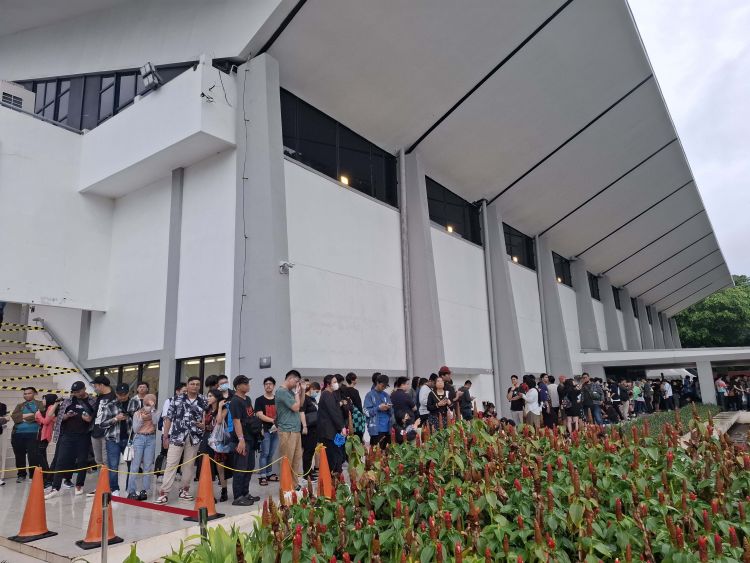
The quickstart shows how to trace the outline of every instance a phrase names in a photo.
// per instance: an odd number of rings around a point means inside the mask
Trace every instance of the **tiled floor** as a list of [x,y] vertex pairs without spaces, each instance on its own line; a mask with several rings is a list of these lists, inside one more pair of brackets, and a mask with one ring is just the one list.
[[[74,542],[84,538],[90,515],[93,497],[74,496],[73,490],[62,489],[60,496],[46,502],[47,525],[50,530],[58,532],[57,536],[33,542],[28,544],[64,556],[80,556],[87,553],[76,546]],[[181,516],[120,504],[113,504],[113,511],[115,532],[127,542],[137,541],[196,525],[185,521]],[[0,536],[6,538],[18,533],[31,480],[17,485],[14,474],[5,474],[6,485],[0,487],[0,506],[4,507],[0,512]],[[252,507],[236,507],[231,505],[232,496],[230,479],[229,484],[229,501],[216,504],[217,512],[232,516],[253,511],[260,506],[260,501]],[[253,475],[250,487],[251,494],[265,498],[270,495],[278,499],[278,482],[261,487]],[[176,490],[172,490],[169,506],[192,509],[194,503],[177,500]],[[15,563],[23,561],[19,553],[10,558],[3,555],[7,549],[2,547],[0,563],[4,560]],[[97,474],[88,474],[85,490],[94,490],[96,483]],[[219,497],[219,487],[215,484],[215,497]],[[192,492],[196,489],[198,483],[193,483]]]

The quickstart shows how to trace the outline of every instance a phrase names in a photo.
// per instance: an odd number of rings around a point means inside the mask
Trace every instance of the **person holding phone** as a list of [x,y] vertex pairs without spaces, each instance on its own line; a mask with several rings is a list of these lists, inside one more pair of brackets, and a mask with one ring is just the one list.
[[[133,446],[133,459],[131,465],[136,471],[142,466],[143,473],[137,473],[128,480],[128,498],[136,500],[145,501],[151,488],[151,474],[154,466],[156,447],[156,429],[160,415],[156,407],[156,397],[152,394],[146,394],[142,399],[142,407],[133,412],[132,418]],[[138,493],[138,485],[142,478],[142,487]]]
[[370,443],[371,447],[378,446],[382,448],[386,447],[390,438],[390,431],[392,426],[393,414],[393,408],[390,397],[386,390],[389,385],[389,379],[387,375],[381,373],[376,378],[374,388],[370,390],[367,394],[363,405],[367,419],[367,429],[370,436]]
[[286,374],[284,382],[280,385],[275,394],[276,412],[276,425],[278,429],[279,439],[278,458],[288,457],[292,471],[299,476],[302,472],[302,431],[307,429],[303,416],[300,415],[304,398],[304,393],[301,383],[301,374],[295,370],[291,370]]

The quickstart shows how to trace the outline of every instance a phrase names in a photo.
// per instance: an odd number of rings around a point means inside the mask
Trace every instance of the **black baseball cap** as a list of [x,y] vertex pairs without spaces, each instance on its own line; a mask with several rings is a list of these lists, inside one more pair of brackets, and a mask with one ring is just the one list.
[[81,390],[85,389],[85,384],[81,381],[77,381],[72,384],[71,388],[71,392],[77,392]]
[[117,385],[115,390],[116,394],[128,394],[130,390],[129,384],[121,383]]
[[111,385],[109,378],[105,376],[101,375],[93,379],[93,383],[95,384],[99,384],[107,386]]

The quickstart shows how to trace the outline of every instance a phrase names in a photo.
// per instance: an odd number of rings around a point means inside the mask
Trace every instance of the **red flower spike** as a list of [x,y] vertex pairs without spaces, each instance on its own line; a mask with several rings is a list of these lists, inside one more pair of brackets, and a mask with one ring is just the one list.
[[330,558],[329,563],[337,563],[337,559],[335,555]]
[[342,555],[344,563],[351,563],[351,558],[348,552],[344,552],[343,557]]
[[659,503],[662,505],[666,504],[665,503],[665,498],[664,491],[660,490],[658,491],[658,495]]
[[523,557],[519,554],[517,557],[517,563],[524,563],[524,561]]
[[719,512],[719,503],[718,499],[713,498],[715,499],[712,499],[711,504],[712,515],[716,516]]
[[561,456],[558,456],[557,459],[557,468],[558,470],[562,470],[563,466],[563,460]]
[[462,563],[463,559],[462,558],[462,548],[460,543],[456,543],[455,545],[454,552],[454,559],[456,563]]
[[723,550],[722,541],[721,536],[717,533],[715,534],[714,535],[714,549],[716,554],[722,554]]
[[698,542],[699,558],[702,563],[707,563],[708,561],[707,539],[704,535],[698,538]]
[[[509,552],[509,538],[507,534],[504,534],[503,541],[503,550],[505,555],[507,556]],[[490,552],[489,548],[486,548],[485,552],[485,556],[489,558]]]
[[730,543],[731,547],[736,548],[740,547],[740,544],[737,533],[736,528],[732,526],[730,526],[728,530],[730,538]]
[[355,528],[356,530],[360,530],[362,529],[362,525],[361,520],[357,519],[355,523]]
[[294,505],[296,505],[298,501],[298,499],[296,491],[292,491],[291,497],[293,506]]
[[462,491],[461,487],[457,487],[456,489],[456,493],[459,498],[462,497]]
[[703,524],[705,532],[711,532],[711,524],[709,515],[707,510],[705,508],[702,513]]
[[745,521],[745,509],[744,504],[741,500],[739,501],[738,502],[738,509],[741,521]]
[[517,518],[517,526],[519,530],[523,530],[524,528],[524,519],[522,515],[518,515]]
[[452,526],[452,519],[451,514],[449,511],[445,511],[443,517],[445,529],[450,530]]
[[684,549],[684,534],[682,528],[683,527],[678,526],[675,533],[676,537],[676,543],[678,548],[680,549]]
[[394,515],[396,518],[400,518],[402,511],[402,504],[400,499],[397,499],[395,508]]
[[746,471],[749,470],[750,470],[750,455],[745,454],[744,456],[743,454],[743,466]]
[[523,491],[522,490],[522,486],[519,480],[515,478],[514,483],[514,488],[519,492]]
[[673,466],[674,458],[674,453],[670,450],[669,450],[666,455],[667,463],[667,469],[671,470]]
[[621,499],[617,498],[615,504],[615,510],[616,518],[618,522],[622,520],[623,518],[622,507],[622,503]]
[[628,543],[626,547],[626,561],[627,563],[631,563],[632,561],[632,549],[630,544]]
[[443,561],[443,554],[442,543],[438,541],[437,543],[436,541],[436,562],[438,563],[442,563]]
[[697,500],[697,495],[693,492],[692,491],[689,495],[690,500],[694,502],[695,501]]
[[550,550],[554,550],[556,546],[556,544],[553,538],[548,534],[546,539],[547,541],[547,545]]
[[399,463],[397,467],[397,472],[400,476],[401,475],[404,473],[404,465],[401,463]]
[[429,519],[429,530],[430,538],[433,540],[437,539],[437,529],[436,529],[434,517],[430,516]]
[[367,522],[369,526],[371,526],[375,524],[375,515],[374,511],[371,510],[369,513],[368,520]]

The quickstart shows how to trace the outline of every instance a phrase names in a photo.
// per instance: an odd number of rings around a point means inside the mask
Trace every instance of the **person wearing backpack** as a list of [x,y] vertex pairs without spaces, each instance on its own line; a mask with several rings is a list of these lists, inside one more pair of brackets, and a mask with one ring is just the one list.
[[592,421],[599,426],[603,424],[601,412],[601,406],[604,396],[603,390],[600,384],[596,380],[592,380],[589,374],[585,372],[582,375],[582,399],[584,410],[589,413]]

